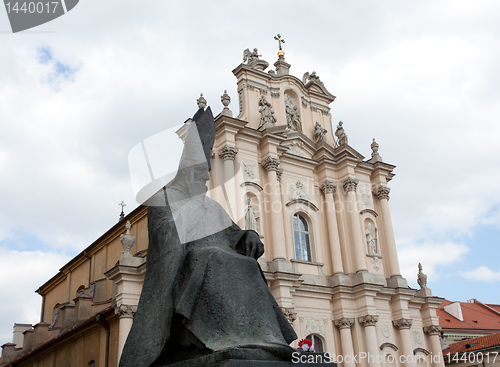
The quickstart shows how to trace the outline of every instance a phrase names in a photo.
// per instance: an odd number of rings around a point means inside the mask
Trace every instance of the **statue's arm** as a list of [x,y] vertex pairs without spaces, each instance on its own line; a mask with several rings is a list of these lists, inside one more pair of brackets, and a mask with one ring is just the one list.
[[264,254],[264,246],[257,232],[250,230],[242,230],[235,224],[228,229],[231,231],[236,231],[239,235],[239,240],[232,242],[234,245],[234,249],[239,253],[257,259]]

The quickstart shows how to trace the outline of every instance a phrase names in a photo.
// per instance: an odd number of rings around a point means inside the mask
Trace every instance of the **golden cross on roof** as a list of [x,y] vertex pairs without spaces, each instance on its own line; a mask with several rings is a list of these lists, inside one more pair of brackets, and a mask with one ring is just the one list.
[[282,43],[285,43],[285,40],[281,38],[281,36],[282,35],[278,34],[273,38],[279,42],[279,47],[278,56],[280,57],[284,56],[284,51],[282,49]]

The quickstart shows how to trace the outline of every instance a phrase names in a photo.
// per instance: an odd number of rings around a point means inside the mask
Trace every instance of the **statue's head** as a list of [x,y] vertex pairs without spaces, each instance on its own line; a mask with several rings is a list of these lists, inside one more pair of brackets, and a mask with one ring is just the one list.
[[215,138],[215,128],[213,116],[210,107],[205,110],[201,107],[193,117],[186,134],[185,143],[181,157],[178,172],[174,180],[177,185],[181,185],[188,189],[190,193],[197,195],[206,192],[206,188],[205,183],[210,179],[209,172],[211,168],[211,159],[213,146]]

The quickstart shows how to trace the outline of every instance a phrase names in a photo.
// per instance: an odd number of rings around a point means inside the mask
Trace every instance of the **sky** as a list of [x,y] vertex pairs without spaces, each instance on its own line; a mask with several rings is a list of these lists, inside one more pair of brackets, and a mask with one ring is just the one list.
[[500,171],[498,162],[500,126],[500,2],[493,0],[349,1],[196,1],[152,0],[148,1],[82,0],[71,12],[39,27],[12,35],[5,10],[0,10],[0,345],[11,340],[13,323],[39,323],[41,297],[33,292],[76,255],[117,222],[122,199],[127,213],[136,207],[127,162],[128,153],[140,141],[183,122],[196,111],[196,100],[202,92],[216,115],[223,109],[219,99],[226,89],[233,100],[229,107],[238,115],[236,80],[231,71],[242,62],[244,48],[256,49],[271,64],[276,61],[277,43],[272,36],[280,33],[285,40],[284,51],[292,76],[314,71],[337,99],[331,104],[333,125],[342,120],[351,146],[368,158],[373,137],[385,162],[397,165],[391,187],[390,206],[402,273],[414,289],[420,261],[434,295],[458,302],[474,298],[486,303],[500,303]]

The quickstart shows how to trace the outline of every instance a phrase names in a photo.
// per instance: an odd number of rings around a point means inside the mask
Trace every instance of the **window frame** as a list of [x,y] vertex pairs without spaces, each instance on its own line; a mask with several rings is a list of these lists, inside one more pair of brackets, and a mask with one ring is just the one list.
[[[294,257],[296,260],[308,262],[313,262],[312,250],[311,241],[311,225],[306,216],[298,212],[293,214],[292,219],[293,246],[294,250]],[[305,235],[305,253],[304,250],[304,244],[302,243],[303,239],[302,235]],[[304,258],[303,254],[307,254],[307,259]],[[302,223],[305,229],[301,229],[301,223]],[[300,253],[300,258],[296,255]],[[297,223],[297,227],[296,229],[295,223]],[[297,243],[296,238],[298,239],[298,245]],[[297,250],[297,244],[299,247]]]

